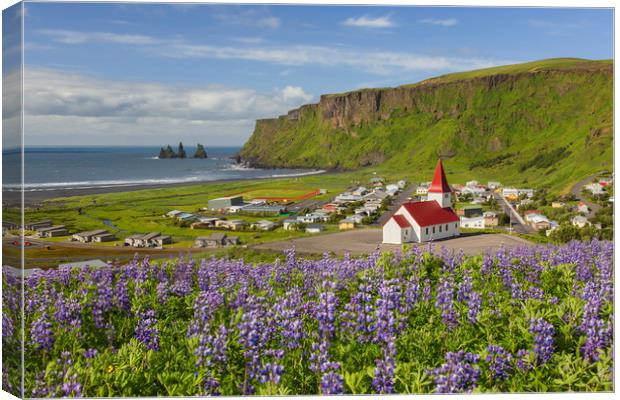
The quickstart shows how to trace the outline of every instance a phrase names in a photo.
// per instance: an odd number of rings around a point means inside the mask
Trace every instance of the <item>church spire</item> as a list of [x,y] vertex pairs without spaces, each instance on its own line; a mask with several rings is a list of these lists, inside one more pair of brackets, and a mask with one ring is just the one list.
[[442,164],[441,159],[438,159],[434,176],[430,188],[429,186],[428,192],[437,193],[451,193],[452,191],[447,181]]

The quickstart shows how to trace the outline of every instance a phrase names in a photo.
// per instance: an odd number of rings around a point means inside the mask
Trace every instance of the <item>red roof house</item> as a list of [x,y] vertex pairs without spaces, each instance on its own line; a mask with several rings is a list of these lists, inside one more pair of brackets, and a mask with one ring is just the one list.
[[428,199],[424,201],[403,203],[386,222],[383,227],[383,243],[401,244],[408,242],[422,242],[459,236],[460,217],[452,210],[452,190],[448,184],[441,160],[438,160],[433,180],[428,191]]

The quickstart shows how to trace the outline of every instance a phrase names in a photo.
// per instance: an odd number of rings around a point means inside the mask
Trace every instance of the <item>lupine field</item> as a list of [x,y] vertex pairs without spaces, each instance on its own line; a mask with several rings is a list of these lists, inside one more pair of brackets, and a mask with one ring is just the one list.
[[[48,270],[25,279],[25,397],[91,396],[355,394],[487,392],[612,391],[613,249],[612,242],[573,242],[561,247],[525,248],[472,257],[439,251],[440,257],[419,249],[356,258],[308,260],[296,256],[292,250],[276,263],[255,264],[223,259],[180,259],[158,262],[136,258],[131,264],[100,269]],[[18,351],[21,334],[19,287],[17,279],[3,272],[3,388],[16,392],[20,384]]]

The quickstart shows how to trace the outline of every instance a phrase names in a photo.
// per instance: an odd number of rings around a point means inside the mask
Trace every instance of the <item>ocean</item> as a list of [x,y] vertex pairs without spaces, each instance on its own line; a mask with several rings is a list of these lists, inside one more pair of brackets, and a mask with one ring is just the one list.
[[[324,172],[317,170],[283,169],[266,169],[250,168],[236,164],[232,157],[239,151],[240,147],[205,147],[208,159],[158,159],[160,147],[28,147],[25,151],[24,191],[42,191],[47,190],[166,184],[167,183],[187,183],[218,180],[255,179],[308,175]],[[19,178],[9,170],[19,166],[19,154],[12,152],[3,152],[3,190],[19,190]],[[195,148],[187,146],[186,153],[190,156],[194,155]]]

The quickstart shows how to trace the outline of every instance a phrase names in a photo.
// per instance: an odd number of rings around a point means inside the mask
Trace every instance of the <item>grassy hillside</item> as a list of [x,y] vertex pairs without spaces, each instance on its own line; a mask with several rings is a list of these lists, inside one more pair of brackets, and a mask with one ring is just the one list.
[[258,165],[347,169],[370,167],[377,171],[416,178],[428,175],[437,157],[445,158],[448,172],[456,176],[498,179],[509,184],[524,184],[549,187],[552,191],[562,191],[581,178],[599,171],[612,169],[613,109],[612,61],[592,61],[576,59],[554,59],[446,75],[410,85],[384,89],[369,89],[334,95],[324,95],[318,104],[304,106],[278,118],[257,121],[255,132],[241,151],[241,157]]

